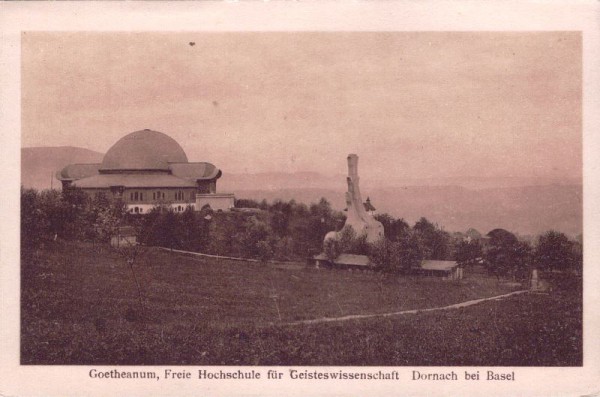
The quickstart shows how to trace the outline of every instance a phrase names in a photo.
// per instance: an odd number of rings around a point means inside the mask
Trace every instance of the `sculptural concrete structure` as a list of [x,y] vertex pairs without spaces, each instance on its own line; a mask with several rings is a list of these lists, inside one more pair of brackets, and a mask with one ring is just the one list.
[[[358,236],[366,235],[367,242],[372,243],[384,237],[384,232],[383,225],[366,212],[362,199],[359,185],[358,166],[358,157],[355,153],[347,156],[348,166],[348,178],[347,176],[348,191],[346,192],[347,218],[343,227],[351,226]],[[325,237],[325,241],[331,238],[339,239],[339,232],[329,232]]]

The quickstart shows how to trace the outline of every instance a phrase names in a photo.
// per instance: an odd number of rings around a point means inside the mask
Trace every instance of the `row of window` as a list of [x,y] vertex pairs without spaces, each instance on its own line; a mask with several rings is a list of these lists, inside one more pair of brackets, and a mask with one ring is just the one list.
[[[143,214],[144,212],[144,208],[136,206],[134,207],[129,209],[130,212],[137,214]],[[173,208],[175,212],[181,212],[185,211],[186,207],[179,205],[175,207],[173,207]]]
[[[129,193],[129,201],[134,202],[143,202],[147,196],[144,192],[133,191]],[[152,201],[161,200],[165,200],[170,199],[170,194],[166,193],[163,191],[153,191],[152,194]],[[185,196],[186,196],[184,191],[175,191],[173,200],[185,200]],[[191,191],[188,196],[190,200],[195,200],[196,191]]]
[[130,201],[143,201],[144,199],[144,193],[142,192],[131,192],[130,195]]

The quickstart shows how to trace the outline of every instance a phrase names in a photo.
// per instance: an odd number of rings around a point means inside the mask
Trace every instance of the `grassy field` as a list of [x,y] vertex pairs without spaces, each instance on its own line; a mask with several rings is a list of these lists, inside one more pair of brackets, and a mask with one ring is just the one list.
[[384,279],[376,273],[310,269],[280,269],[264,264],[194,258],[146,248],[134,267],[143,292],[144,310],[140,306],[135,281],[124,259],[109,247],[75,243],[58,243],[24,257],[22,264],[22,364],[105,364],[350,365],[581,365],[581,288],[579,284],[558,287],[550,294],[527,294],[457,310],[323,324],[290,326],[284,323],[298,320],[435,307],[509,292],[519,287],[477,274],[459,282],[423,277],[399,277]]

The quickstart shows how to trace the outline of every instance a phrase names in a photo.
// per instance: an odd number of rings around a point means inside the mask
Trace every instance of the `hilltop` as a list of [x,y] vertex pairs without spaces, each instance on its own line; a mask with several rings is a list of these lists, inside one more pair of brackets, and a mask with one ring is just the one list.
[[104,154],[87,149],[69,146],[61,146],[59,147],[33,147],[21,149],[21,183],[24,187],[40,189],[60,188],[61,184],[55,177],[55,173],[67,165],[74,163],[94,163],[101,162]]

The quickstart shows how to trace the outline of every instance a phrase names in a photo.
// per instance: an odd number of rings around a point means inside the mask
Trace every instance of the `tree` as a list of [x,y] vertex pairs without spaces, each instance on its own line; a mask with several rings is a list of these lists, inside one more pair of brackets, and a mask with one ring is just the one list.
[[467,241],[461,241],[456,244],[455,253],[457,263],[461,266],[471,266],[476,264],[482,259],[483,253],[481,245],[478,240],[473,240],[469,242]]
[[247,219],[244,229],[241,233],[236,234],[236,238],[239,239],[242,251],[242,256],[251,258],[255,258],[263,260],[271,259],[274,253],[273,247],[274,241],[272,231],[267,223],[254,216],[252,216]]
[[334,238],[329,238],[323,242],[323,251],[328,260],[333,261],[337,258],[339,257],[339,256],[342,252],[340,248],[340,243],[338,239]]
[[533,261],[533,249],[530,243],[525,241],[521,241],[514,246],[513,257],[515,261],[513,266],[511,275],[518,280],[524,280],[528,278],[531,272]]
[[235,205],[234,203],[235,208],[254,208],[258,209],[260,207],[260,203],[255,200],[247,199],[235,199]]
[[69,220],[69,210],[62,199],[61,193],[56,190],[44,190],[39,193],[38,200],[38,205],[42,215],[47,223],[47,229],[43,230],[47,238],[54,237],[65,237],[67,228],[66,224]]
[[280,200],[278,200],[271,206],[270,211],[271,214],[270,221],[271,228],[275,234],[279,237],[286,237],[289,233],[289,225],[293,210],[294,202],[286,203]]
[[573,262],[572,264],[574,272],[581,275],[583,271],[583,246],[581,242],[576,240],[573,244]]
[[197,252],[202,250],[206,242],[203,239],[203,219],[197,216],[194,210],[191,206],[188,206],[184,212],[179,215],[182,229],[181,232],[181,245],[184,250],[193,251]]
[[179,218],[173,209],[170,208],[162,213],[160,217],[159,230],[161,231],[160,240],[161,246],[173,249],[181,249],[183,240],[183,228]]
[[61,199],[61,214],[62,234],[64,238],[71,239],[81,239],[85,237],[90,237],[94,233],[92,225],[89,221],[88,216],[90,212],[92,203],[88,195],[80,189],[76,187],[71,187],[63,189]]
[[353,246],[354,242],[357,238],[357,234],[353,227],[348,225],[343,227],[343,228],[338,234],[339,244],[339,248],[342,253],[349,253]]
[[375,264],[375,268],[386,273],[408,273],[414,268],[419,267],[421,262],[424,258],[426,249],[418,233],[412,232],[395,241],[391,241],[384,237],[371,245],[370,259]]
[[147,214],[142,216],[140,223],[140,231],[139,236],[142,243],[149,245],[157,246],[175,249],[182,249],[184,241],[184,228],[180,218],[170,206],[161,204],[156,206]]
[[511,276],[516,279],[522,279],[528,276],[531,263],[531,257],[532,249],[528,242],[519,242],[515,235],[503,229],[495,229],[488,234],[490,241],[485,253],[485,258],[488,269],[490,273],[495,275],[498,279],[501,277]]
[[402,237],[409,232],[410,226],[402,219],[396,219],[390,215],[386,213],[377,214],[373,217],[382,224],[384,228],[385,237],[392,241],[396,241]]
[[166,210],[166,208],[159,205],[152,208],[144,217],[141,223],[141,228],[138,238],[141,243],[146,245],[153,246],[157,246],[161,244],[160,240],[161,230],[159,229],[161,213],[162,213],[163,209]]
[[207,247],[207,251],[212,254],[227,256],[239,256],[241,251],[240,244],[240,235],[245,227],[246,217],[244,213],[220,213],[216,212],[211,214],[209,213],[205,214],[210,216],[210,220],[207,220],[209,237]]
[[535,263],[540,269],[549,270],[566,270],[574,267],[575,259],[574,244],[569,240],[565,234],[552,230],[545,233],[539,237],[535,251]]
[[407,272],[414,268],[420,267],[420,263],[425,259],[428,254],[428,248],[418,233],[413,232],[405,234],[401,239],[398,240],[400,252],[400,263],[402,271]]
[[504,229],[494,229],[487,234],[488,237],[490,237],[490,243],[494,245],[507,245],[515,243],[518,241],[517,237],[512,233]]
[[326,233],[332,230],[338,230],[339,218],[335,213],[332,208],[330,203],[324,198],[321,198],[317,204],[311,204],[309,208],[309,214],[310,224],[312,231],[311,235],[313,238],[313,243],[317,243],[321,244]]
[[339,254],[337,255],[344,253],[349,254],[364,255],[368,255],[370,251],[370,246],[367,241],[367,237],[366,233],[362,233],[358,235],[351,225],[346,225],[338,234],[338,238],[337,243]]
[[107,242],[118,233],[118,229],[124,222],[127,211],[126,206],[122,200],[111,200],[100,197],[98,200],[94,200],[93,203],[94,220],[93,225],[96,235],[103,241]]
[[450,258],[452,251],[450,234],[438,228],[438,226],[428,221],[426,218],[422,217],[413,227],[413,231],[418,235],[424,244],[426,257],[428,259],[445,260]]
[[28,250],[39,246],[44,236],[48,234],[49,225],[45,214],[40,207],[40,200],[38,192],[33,189],[25,189],[21,186],[21,240],[22,248],[21,252],[27,252]]
[[118,234],[118,230],[120,223],[120,219],[114,215],[113,211],[109,208],[107,208],[98,210],[94,226],[101,241],[108,242],[114,236]]
[[392,242],[386,238],[382,238],[371,245],[371,252],[369,256],[371,261],[374,265],[376,270],[386,273],[400,273],[402,266],[400,256],[400,244],[396,241]]
[[465,233],[465,235],[469,240],[470,241],[477,240],[481,239],[482,236],[480,232],[477,230],[473,228],[469,228]]
[[275,259],[282,260],[288,260],[292,259],[293,249],[293,240],[291,236],[288,236],[277,239],[273,248],[274,253],[273,255]]

